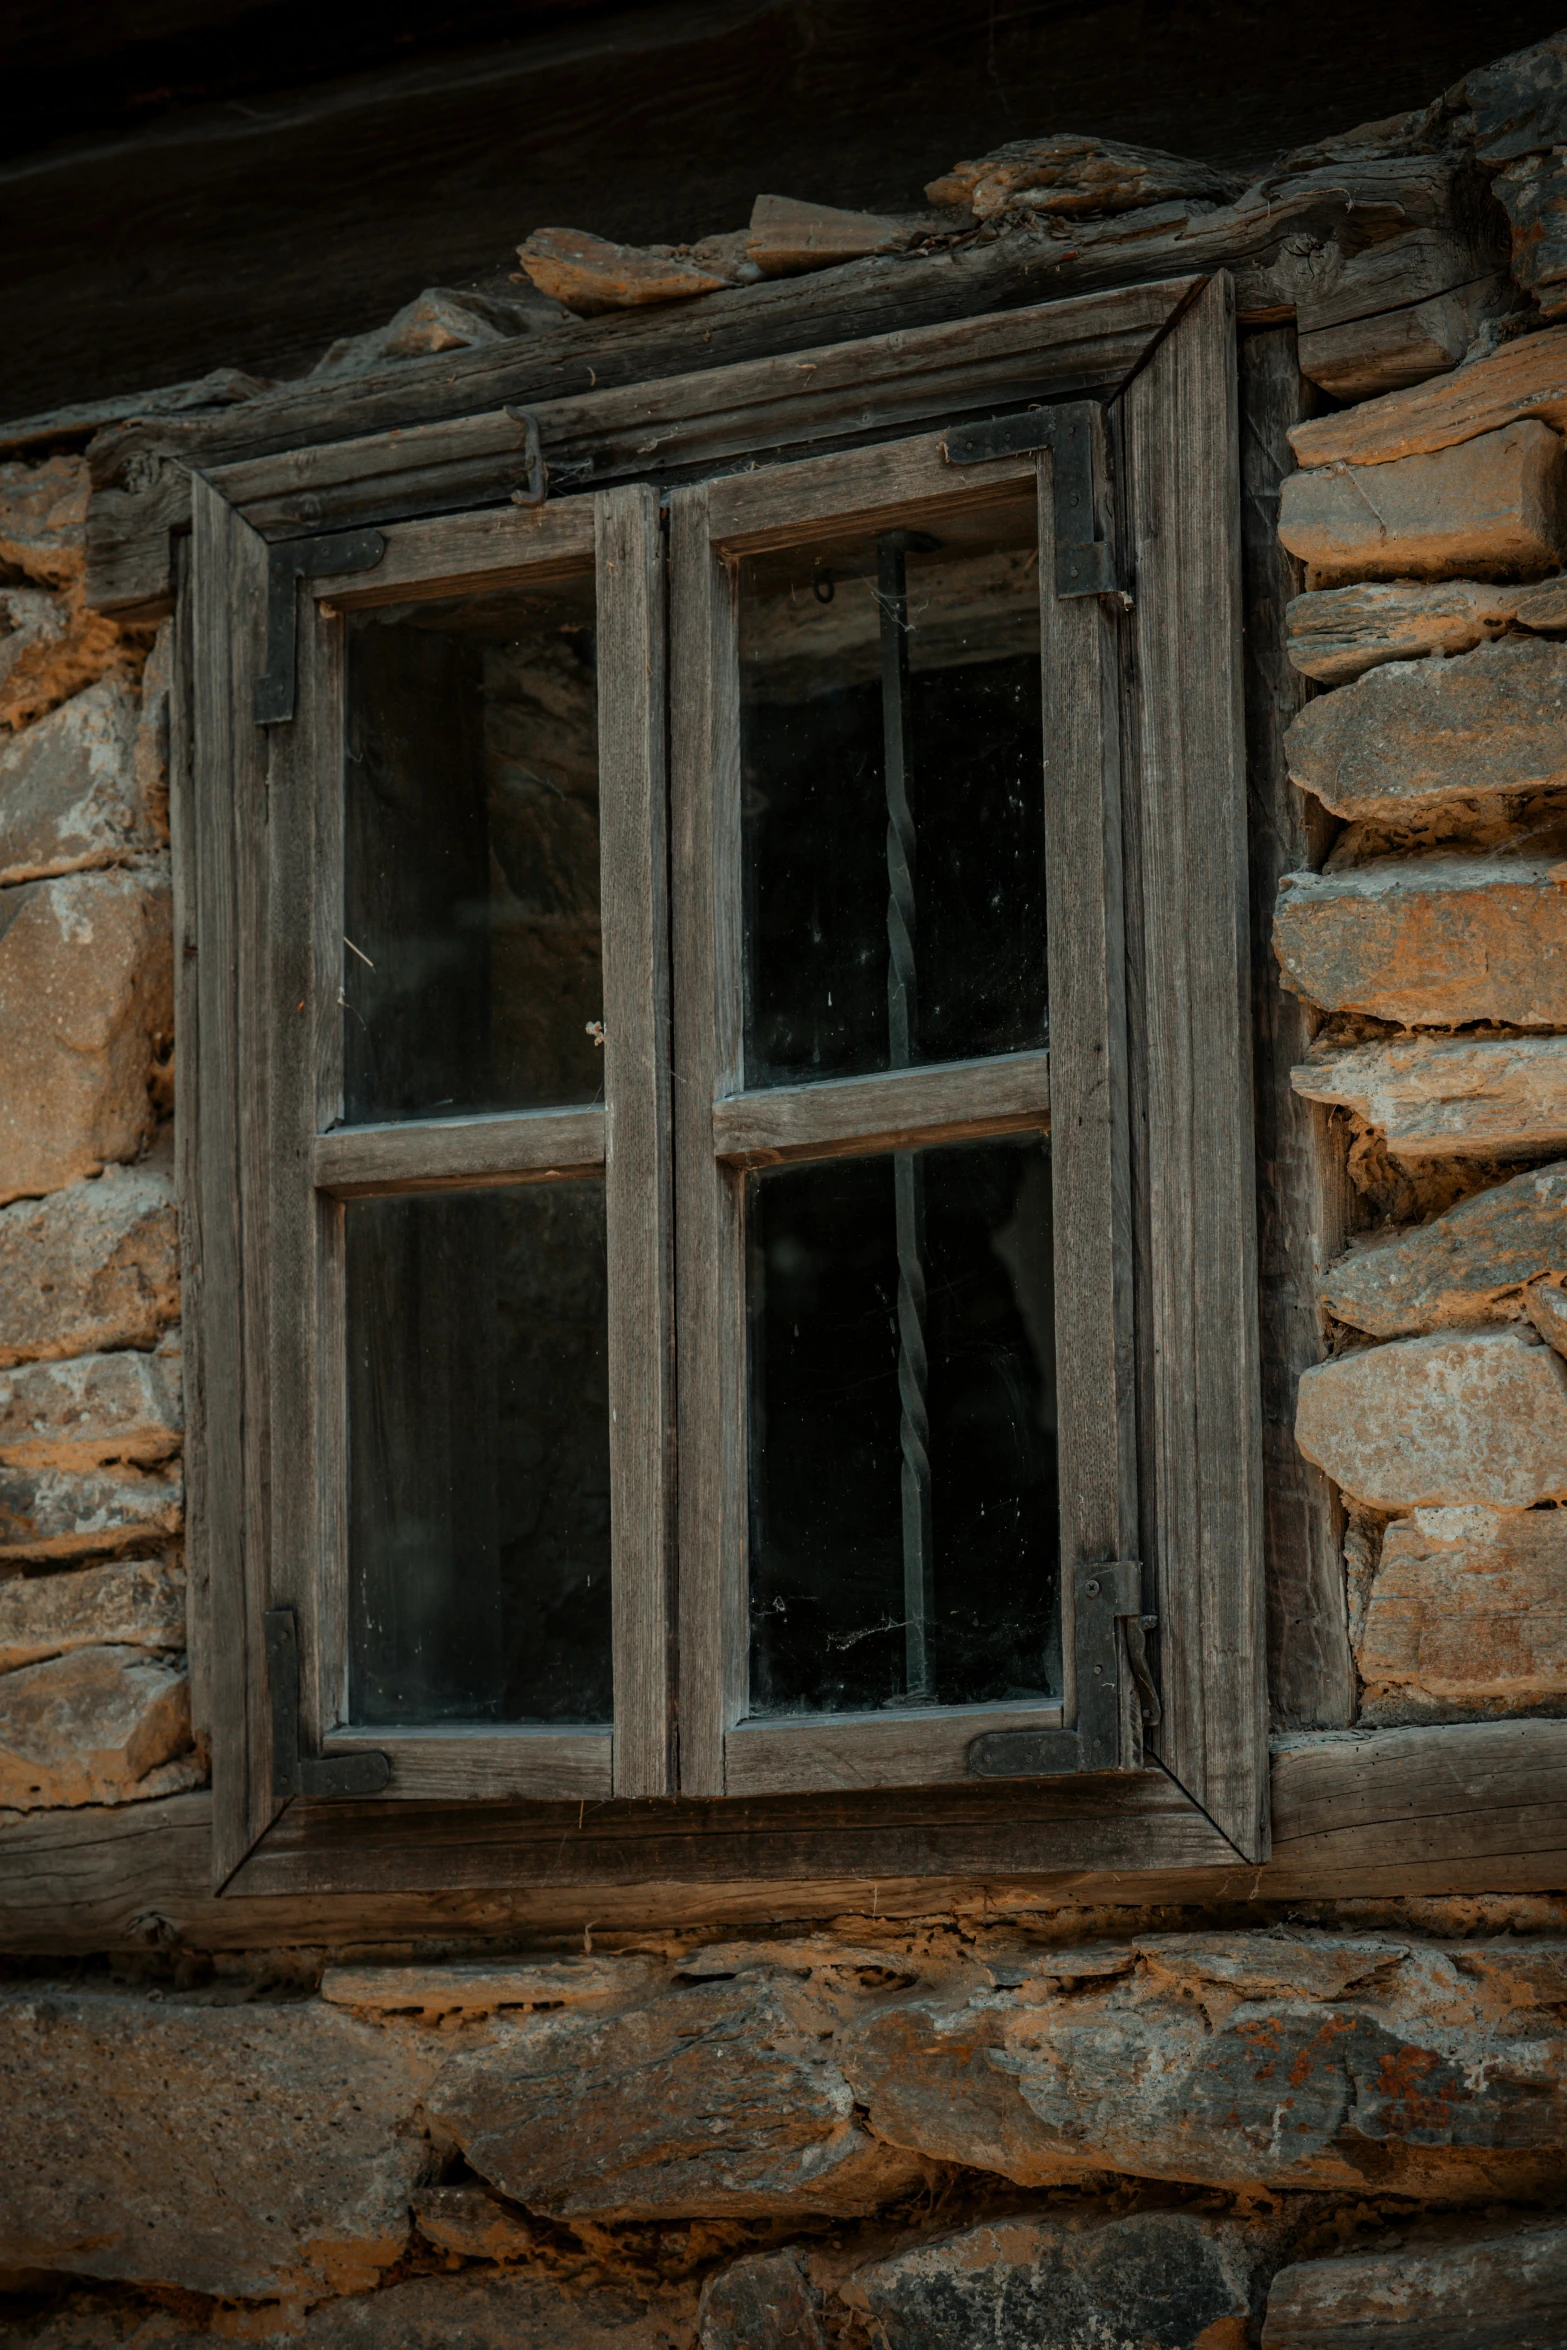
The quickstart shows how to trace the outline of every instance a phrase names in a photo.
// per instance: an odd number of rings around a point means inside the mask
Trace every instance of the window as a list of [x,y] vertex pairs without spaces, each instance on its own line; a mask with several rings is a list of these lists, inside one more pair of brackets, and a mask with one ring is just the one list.
[[1135,1815],[1159,1782],[1248,1857],[1263,1849],[1260,1594],[1231,319],[1224,284],[1161,288],[972,323],[863,344],[851,418],[808,379],[785,424],[733,399],[724,431],[779,442],[773,463],[690,447],[756,366],[641,389],[642,452],[681,474],[493,505],[464,445],[462,511],[441,514],[430,463],[473,429],[438,427],[351,510],[355,528],[290,538],[287,502],[198,482],[190,585],[196,733],[183,894],[196,948],[199,1048],[184,1096],[202,1446],[195,1531],[211,1576],[219,1878],[238,1870],[294,1797],[300,1819],[346,1795],[384,1842],[408,1806],[839,1799],[946,1786],[1003,1808],[1023,1785],[1067,1775]]

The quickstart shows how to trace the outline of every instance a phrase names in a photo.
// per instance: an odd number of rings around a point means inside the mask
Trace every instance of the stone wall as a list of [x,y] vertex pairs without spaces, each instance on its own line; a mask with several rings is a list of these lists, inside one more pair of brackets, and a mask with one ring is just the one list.
[[[0,2339],[44,2350],[168,2350],[216,2339],[348,2350],[1248,2350],[1544,2350],[1567,2339],[1567,1897],[1259,1904],[1231,1883],[1204,1909],[1139,1909],[1132,1878],[1120,1907],[977,1907],[912,1923],[856,1915],[720,1943],[697,1928],[529,1950],[469,1938],[228,1954],[160,1945],[87,1962],[7,1961],[0,1991],[0,2140],[13,2154],[0,2207]],[[1345,1497],[1345,1604],[1368,1726],[1567,1711],[1567,429],[1567,327],[1558,327],[1567,36],[1358,143],[1481,161],[1516,235],[1516,284],[1486,268],[1451,286],[1427,254],[1412,298],[1389,305],[1374,243],[1301,308],[1303,365],[1342,405],[1298,428],[1279,529],[1306,572],[1288,621],[1291,659],[1322,688],[1290,730],[1290,772],[1320,813],[1321,868],[1287,878],[1275,924],[1279,969],[1319,1026],[1296,1079],[1357,1202],[1350,1247],[1319,1273],[1324,1359],[1301,1380],[1297,1437]],[[0,468],[0,1393],[0,1831],[35,1809],[152,1803],[205,1781],[186,1674],[166,816],[168,633],[119,629],[83,601],[84,465],[73,454]],[[541,295],[591,309],[673,297],[882,249],[914,228],[762,198],[750,237],[638,253],[569,231],[540,232],[522,254]],[[969,206],[980,233],[1225,199],[1204,168],[1093,141],[1027,139],[931,184],[932,203]],[[432,347],[426,302],[323,364],[342,373]],[[484,339],[448,304],[439,335]]]
[[177,1245],[172,1182],[172,976],[167,814],[169,630],[128,632],[84,607],[86,464],[77,456],[0,467],[0,960],[0,1813],[154,1798],[202,1783],[185,1675]]
[[1326,689],[1296,717],[1287,742],[1292,779],[1336,822],[1322,870],[1285,877],[1274,938],[1284,982],[1317,1009],[1322,1025],[1294,1086],[1333,1110],[1332,1133],[1361,1201],[1362,1230],[1319,1283],[1328,1357],[1301,1380],[1296,1439],[1340,1487],[1348,1510],[1347,1601],[1365,1723],[1383,1725],[1567,1710],[1567,1157],[1567,585],[1567,458],[1560,435],[1567,328],[1522,335],[1454,375],[1300,425],[1291,437],[1302,469],[1283,485],[1280,532],[1308,581],[1288,611],[1291,659]]

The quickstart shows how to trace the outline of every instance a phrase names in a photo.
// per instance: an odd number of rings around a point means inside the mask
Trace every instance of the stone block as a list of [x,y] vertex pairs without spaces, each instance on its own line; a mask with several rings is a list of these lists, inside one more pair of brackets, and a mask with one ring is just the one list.
[[886,2350],[955,2350],[956,2344],[984,2344],[987,2350],[1077,2350],[1091,2344],[1246,2350],[1261,2302],[1272,2237],[1267,2229],[1188,2213],[1148,2211],[1120,2218],[1012,2216],[919,2244],[856,2271],[842,2298],[868,2320],[871,2338]]
[[[280,2350],[678,2350],[693,2341],[696,2289],[687,2285],[660,2287],[617,2280],[575,2280],[565,2285],[553,2276],[516,2272],[497,2276],[424,2277],[402,2281],[375,2293],[314,2308],[301,2329],[260,2338]],[[147,2350],[164,2350],[161,2342],[147,2345]]]
[[1426,381],[1458,367],[1484,327],[1515,309],[1518,296],[1509,278],[1489,273],[1419,301],[1323,327],[1303,328],[1297,341],[1302,375],[1343,402],[1363,400]]
[[1401,1689],[1466,1703],[1497,1698],[1516,1703],[1560,1697],[1567,1689],[1567,1513],[1557,1509],[1508,1511],[1472,1506],[1420,1509],[1388,1525],[1365,1609],[1355,1630],[1355,1657],[1371,1703]]
[[517,249],[524,271],[541,293],[560,302],[580,316],[665,302],[715,291],[733,280],[670,248],[625,246],[578,229],[551,227],[533,231]]
[[1313,1048],[1311,1058],[1291,1071],[1293,1088],[1307,1098],[1345,1107],[1384,1132],[1387,1148],[1395,1158],[1413,1162],[1449,1156],[1519,1156],[1567,1146],[1567,1037],[1424,1037],[1347,1046],[1329,1042]]
[[1394,2246],[1349,2251],[1288,2266],[1275,2275],[1269,2296],[1261,2350],[1560,2350],[1567,2320],[1567,2229],[1557,2220],[1522,2220],[1509,2227],[1442,2236],[1430,2229],[1395,2240]]
[[1495,1318],[1512,1318],[1520,1290],[1547,1275],[1567,1276],[1567,1162],[1529,1171],[1473,1196],[1426,1225],[1399,1233],[1379,1244],[1354,1250],[1331,1267],[1318,1286],[1319,1303],[1332,1315],[1375,1337],[1396,1337]]
[[89,475],[86,459],[75,455],[59,455],[31,465],[21,461],[0,463],[0,562],[16,566],[30,578],[55,587],[79,582],[84,574]]
[[744,249],[763,276],[793,275],[880,253],[905,250],[915,233],[912,222],[780,197],[759,194],[754,203]]
[[1294,669],[1330,686],[1349,683],[1374,667],[1438,655],[1453,657],[1501,635],[1516,615],[1522,596],[1543,592],[1464,580],[1445,582],[1370,582],[1306,593],[1292,599],[1286,607],[1287,651]]
[[0,1468],[0,1562],[36,1562],[124,1552],[179,1533],[183,1523],[183,1484],[177,1465],[164,1464],[152,1472],[127,1465],[88,1471]]
[[1356,1011],[1402,1026],[1449,1026],[1477,1022],[1506,1023],[1526,1029],[1567,1026],[1567,864],[1552,857],[1429,851],[1410,856],[1383,858],[1335,872],[1288,874],[1281,880],[1273,942],[1286,986],[1325,1010]]
[[1519,157],[1494,176],[1491,191],[1508,216],[1512,242],[1512,273],[1521,290],[1535,299],[1545,317],[1559,321],[1567,311],[1567,175],[1560,150]]
[[[0,1675],[0,1807],[22,1812],[94,1804],[116,1804],[174,1790],[158,1773],[190,1746],[189,1688],[182,1665],[126,1645],[84,1648]],[[46,2255],[14,2254],[5,2247],[4,2221],[0,2218],[0,2261],[38,2258],[42,2265],[55,2265]]]
[[122,681],[105,677],[8,741],[0,741],[0,884],[8,885],[120,862],[156,844],[143,804],[135,758],[140,716],[134,699]]
[[[1299,466],[1316,469],[1338,463],[1370,468],[1455,447],[1529,419],[1560,429],[1567,425],[1567,328],[1554,327],[1506,342],[1493,353],[1433,382],[1394,392],[1343,411],[1302,422],[1290,429],[1288,437]],[[1368,481],[1365,487],[1376,496],[1376,485]]]
[[1061,1986],[1038,1974],[1016,1988],[955,1992],[889,2004],[850,2027],[841,2044],[845,2071],[874,2131],[886,2141],[1035,2187],[1096,2180],[1108,2173],[1236,2187],[1320,2188],[1485,2201],[1560,2177],[1567,2132],[1566,2040],[1557,2008],[1567,1988],[1567,1941],[1403,1945],[1391,1939],[1315,1936],[1292,1930],[1275,1936],[1202,1934],[1138,1938],[1118,1972]]
[[68,621],[62,601],[47,589],[0,585],[0,723],[11,724],[6,699],[9,682],[20,666],[24,677],[65,636]]
[[961,208],[983,220],[1013,210],[1055,216],[1112,215],[1187,198],[1222,204],[1235,193],[1236,182],[1203,163],[1154,149],[1065,133],[1012,141],[974,160],[959,162],[924,188],[933,204]]
[[1521,1301],[1527,1317],[1541,1337],[1560,1355],[1567,1356],[1567,1292],[1554,1283],[1532,1283],[1523,1291]]
[[1525,794],[1567,786],[1567,645],[1520,635],[1482,646],[1457,658],[1376,666],[1358,682],[1309,703],[1289,725],[1286,749],[1292,779],[1341,816],[1397,822],[1422,817],[1488,796]]
[[38,1359],[58,1359],[101,1349],[152,1346],[175,1319],[179,1309],[178,1243],[173,1188],[165,1176],[148,1168],[107,1167],[100,1179],[73,1183],[41,1201],[25,1200],[0,1209],[0,1366]]
[[654,1969],[651,1961],[607,1955],[584,1956],[513,1964],[485,1961],[403,1966],[336,1966],[325,1969],[320,1992],[329,2001],[364,2014],[413,2017],[427,2024],[453,2017],[476,2018],[514,2010],[555,2009],[605,2005],[612,2000],[630,1998],[646,1985]]
[[14,1987],[0,1995],[0,2139],[29,2151],[0,2200],[0,2260],[245,2299],[365,2292],[400,2257],[410,2237],[409,2199],[428,2157],[415,2109],[431,2067],[419,2050],[321,2002],[208,2006],[198,2000]]
[[861,2126],[834,2047],[832,2008],[798,1980],[760,1969],[731,1979],[680,1985],[617,2015],[541,2014],[522,2024],[498,2018],[485,2045],[453,2053],[429,2095],[430,2118],[458,2144],[471,2167],[512,2200],[553,2216],[596,2220],[866,2213],[912,2188],[925,2175],[916,2157],[883,2146]]
[[1560,436],[1541,423],[1526,420],[1436,453],[1404,456],[1384,466],[1329,465],[1287,476],[1280,491],[1279,536],[1287,549],[1312,569],[1312,586],[1325,587],[1350,580],[1459,576],[1481,570],[1525,578],[1555,569],[1567,551],[1567,484]]
[[792,2251],[750,2255],[714,2275],[703,2288],[699,2308],[698,2350],[792,2350],[830,2350],[823,2317],[823,2298]]
[[186,1644],[186,1582],[183,1567],[165,1560],[144,1558],[113,1562],[82,1569],[0,1580],[0,1674],[86,1647],[131,1646],[177,1652]]
[[524,2217],[496,2199],[486,2189],[469,2183],[416,2189],[410,2206],[420,2234],[435,2248],[457,2258],[507,2263],[527,2258],[536,2248],[537,2238]]
[[28,884],[0,893],[0,1202],[56,1190],[114,1161],[134,1158],[152,1129],[153,1113],[149,1092],[155,1041],[172,1030],[172,971],[169,886],[164,876],[150,873],[102,872]]
[[1523,154],[1567,142],[1567,36],[1560,34],[1510,54],[1470,73],[1461,88],[1469,112],[1477,157],[1486,164],[1503,163]]
[[166,1343],[153,1352],[121,1351],[80,1356],[65,1362],[35,1363],[0,1373],[0,1466],[75,1469],[116,1461],[146,1465],[166,1459],[180,1448],[183,1429],[179,1352]]
[[1567,1367],[1532,1331],[1514,1326],[1394,1341],[1306,1368],[1299,1382],[1296,1429],[1298,1447],[1349,1495],[1374,1510],[1397,1511],[1475,1502],[1515,1511],[1567,1496]]
[[166,845],[169,835],[168,811],[171,701],[173,681],[173,619],[167,619],[159,625],[142,672],[140,698],[132,763],[138,805],[155,840]]

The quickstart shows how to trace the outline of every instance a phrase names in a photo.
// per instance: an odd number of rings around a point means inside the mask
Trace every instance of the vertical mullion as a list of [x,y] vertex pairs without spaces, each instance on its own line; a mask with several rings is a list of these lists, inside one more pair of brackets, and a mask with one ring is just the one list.
[[739,715],[734,573],[710,545],[706,486],[674,491],[670,511],[674,1016],[679,1080],[674,1104],[680,1421],[680,1781],[683,1794],[723,1794],[725,1731],[745,1711],[746,1653],[743,1179],[713,1156],[712,1103],[740,1086],[741,1008],[739,853]]
[[[306,1169],[304,1187],[310,1231],[301,1233],[314,1300],[313,1360],[308,1367],[313,1403],[314,1518],[309,1530],[314,1547],[316,1607],[313,1674],[320,1735],[349,1720],[348,1469],[344,1203],[310,1190]],[[342,982],[344,907],[346,633],[344,620],[309,606],[311,749],[306,794],[313,821],[309,998],[311,1086],[300,1102],[306,1134],[319,1134],[341,1120],[343,1104],[343,1039]]]
[[673,1467],[673,1217],[670,1118],[664,562],[656,493],[645,484],[600,492],[596,501],[599,741],[606,1109],[606,1182],[616,1795],[663,1795],[674,1783]]
[[206,1436],[206,1528],[212,1622],[213,1883],[219,1891],[276,1814],[271,1789],[270,1725],[264,1701],[261,1615],[266,1607],[264,1409],[259,1377],[258,1310],[265,1291],[258,1259],[266,1238],[254,1195],[258,1122],[264,1127],[264,1089],[252,1014],[256,991],[256,946],[264,918],[255,883],[262,864],[267,752],[249,706],[253,679],[260,669],[266,627],[267,547],[204,480],[193,475],[194,743],[192,809],[197,917],[198,1077],[201,1123],[195,1146],[200,1229],[183,1240],[193,1308],[200,1318]]
[[[1060,598],[1055,594],[1053,459],[1040,458],[1038,512],[1044,731],[1051,1117],[1062,1559],[1063,1658],[1067,1715],[1078,1722],[1089,1767],[1129,1767],[1140,1761],[1134,1721],[1120,1694],[1078,1682],[1074,1655],[1073,1589],[1079,1565],[1136,1555],[1137,1533],[1127,1053],[1122,894],[1118,623],[1099,596]],[[1112,517],[1097,516],[1101,536],[1113,537]]]
[[1228,277],[1218,276],[1197,296],[1123,397],[1127,506],[1136,565],[1129,706],[1136,752],[1129,825],[1138,847],[1146,1105],[1146,1307],[1165,1718],[1156,1737],[1161,1761],[1249,1861],[1267,1858],[1267,1733],[1244,736],[1240,668],[1240,542],[1234,306]]
[[266,1180],[269,1264],[267,1347],[271,1605],[293,1605],[299,1623],[301,1732],[310,1748],[335,1721],[323,1643],[322,1553],[317,1518],[317,1396],[322,1367],[318,1307],[317,1205],[312,1180],[312,1144],[316,1128],[320,1011],[316,962],[319,873],[316,834],[318,779],[329,710],[335,703],[332,652],[334,642],[306,594],[298,629],[296,708],[293,722],[269,729],[271,756],[266,829],[266,913],[261,1020],[267,1048]]

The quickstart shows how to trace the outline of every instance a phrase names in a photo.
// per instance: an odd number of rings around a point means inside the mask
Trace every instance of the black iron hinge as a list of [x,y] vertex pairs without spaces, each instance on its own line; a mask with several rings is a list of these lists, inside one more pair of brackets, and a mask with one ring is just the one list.
[[275,543],[268,549],[266,665],[254,688],[253,717],[259,727],[291,722],[295,714],[297,657],[297,584],[302,578],[363,571],[374,567],[384,557],[386,542],[383,533],[375,528]]
[[272,1725],[272,1789],[275,1799],[373,1796],[386,1788],[391,1776],[390,1757],[373,1749],[333,1757],[307,1756],[301,1751],[299,1646],[296,1617],[292,1607],[271,1608],[263,1617]]
[[942,444],[947,461],[955,465],[976,464],[1047,448],[1052,451],[1055,540],[1055,591],[1058,598],[1098,595],[1124,596],[1116,570],[1113,544],[1097,535],[1099,517],[1108,497],[1103,408],[1099,404],[1085,400],[949,429]]
[[1142,1567],[1136,1560],[1079,1564],[1074,1577],[1074,1634],[1078,1721],[1076,1729],[1007,1730],[983,1733],[967,1749],[968,1772],[977,1777],[1005,1778],[1115,1769],[1120,1763],[1123,1659],[1144,1725],[1153,1726],[1161,1720],[1161,1707],[1147,1658],[1145,1635],[1158,1620],[1142,1612]]

